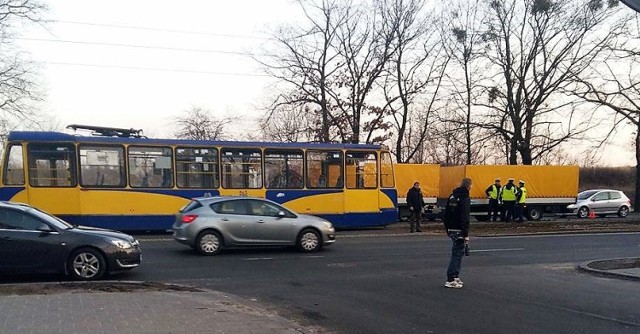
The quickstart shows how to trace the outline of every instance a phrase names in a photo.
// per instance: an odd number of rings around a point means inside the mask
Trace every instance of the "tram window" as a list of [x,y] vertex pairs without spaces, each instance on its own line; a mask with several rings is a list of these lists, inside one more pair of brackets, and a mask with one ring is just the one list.
[[266,187],[272,189],[282,189],[286,188],[291,189],[299,189],[303,188],[303,152],[300,150],[265,150],[265,173]]
[[218,152],[216,148],[192,148],[178,147],[176,150],[176,168],[177,186],[181,188],[218,188],[219,184],[218,161]]
[[152,147],[130,146],[128,149],[129,175],[130,187],[168,188],[173,187],[173,164],[172,149],[168,147]]
[[380,159],[381,161],[381,172],[380,177],[381,181],[381,187],[386,188],[394,188],[395,186],[393,168],[393,166],[390,152],[383,152]]
[[346,151],[346,185],[348,189],[358,189],[377,188],[377,160],[375,152]]
[[5,162],[3,180],[4,185],[24,185],[25,181],[24,171],[23,156],[23,151],[22,146],[18,144],[9,146],[5,158]]
[[339,151],[307,151],[306,157],[307,159],[306,165],[307,185],[308,188],[343,188],[343,152]]
[[29,182],[32,187],[73,187],[77,185],[76,172],[76,155],[74,145],[70,144],[40,143],[32,143],[28,145],[28,162]]
[[260,150],[256,149],[229,149],[222,149],[221,153],[222,187],[229,189],[255,189],[262,188],[262,158]]
[[95,187],[122,187],[126,186],[124,148],[121,146],[107,146],[85,145],[80,145],[79,149],[80,161],[80,182],[82,186]]

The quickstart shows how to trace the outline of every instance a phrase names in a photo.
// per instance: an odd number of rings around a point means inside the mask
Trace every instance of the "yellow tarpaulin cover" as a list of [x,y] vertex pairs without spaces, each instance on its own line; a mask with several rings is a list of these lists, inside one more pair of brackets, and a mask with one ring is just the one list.
[[440,167],[440,193],[439,198],[447,198],[452,190],[460,185],[461,180],[465,177],[471,178],[473,182],[471,193],[471,198],[486,198],[484,191],[489,185],[493,184],[496,178],[500,178],[502,186],[506,185],[509,178],[513,178],[516,186],[520,180],[524,180],[527,191],[527,198],[573,198],[577,196],[579,181],[579,166],[546,166],[512,165],[469,165],[465,166]]
[[398,193],[398,197],[404,198],[406,194],[416,181],[420,183],[421,189],[424,197],[437,197],[439,192],[440,172],[440,166],[436,164],[395,164],[394,169],[396,185],[396,189]]

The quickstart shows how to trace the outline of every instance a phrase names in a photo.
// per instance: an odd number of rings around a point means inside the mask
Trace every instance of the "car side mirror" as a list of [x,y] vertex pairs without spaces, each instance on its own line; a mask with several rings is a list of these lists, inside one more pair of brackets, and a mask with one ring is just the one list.
[[279,211],[278,213],[278,217],[282,218],[286,217],[286,213],[283,211]]
[[596,198],[592,198],[591,201],[594,202],[596,201]]
[[48,225],[43,223],[38,226],[37,230],[41,232],[54,232],[54,230]]

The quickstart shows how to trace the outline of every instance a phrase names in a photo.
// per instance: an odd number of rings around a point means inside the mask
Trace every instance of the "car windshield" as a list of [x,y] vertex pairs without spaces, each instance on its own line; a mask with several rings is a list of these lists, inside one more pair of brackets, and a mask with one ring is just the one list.
[[578,194],[578,200],[583,200],[587,199],[599,191],[595,190],[587,190],[589,191],[584,191]]
[[74,226],[70,224],[63,220],[59,218],[46,213],[35,208],[30,208],[32,209],[28,211],[38,218],[45,221],[50,224],[55,226],[56,228],[63,229],[70,229]]

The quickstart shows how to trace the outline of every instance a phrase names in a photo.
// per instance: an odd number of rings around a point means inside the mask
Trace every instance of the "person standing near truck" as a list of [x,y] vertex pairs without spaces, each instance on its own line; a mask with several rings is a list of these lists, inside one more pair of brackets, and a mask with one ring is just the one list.
[[516,195],[516,205],[515,207],[516,217],[514,217],[514,221],[517,217],[519,223],[522,223],[523,221],[524,210],[526,206],[527,190],[525,187],[525,181],[521,180],[520,179]]
[[447,288],[463,288],[463,283],[459,276],[461,268],[461,263],[463,255],[465,255],[465,249],[468,245],[469,239],[470,207],[470,189],[473,181],[469,178],[464,178],[461,183],[460,187],[456,188],[449,197],[445,208],[444,223],[446,231],[453,243],[451,256],[447,272],[447,280],[444,286]]
[[485,191],[486,194],[489,199],[489,207],[488,216],[492,221],[496,221],[500,213],[500,202],[501,188],[500,179],[496,177],[495,183],[489,186]]
[[413,186],[409,190],[406,197],[407,204],[411,213],[410,219],[410,233],[418,232],[422,232],[420,229],[420,222],[423,209],[425,204],[419,182],[414,182]]
[[505,214],[505,218],[506,222],[510,222],[512,218],[515,219],[514,211],[517,198],[516,199],[517,188],[514,183],[514,178],[509,178],[507,184],[501,190],[501,199],[504,206]]

